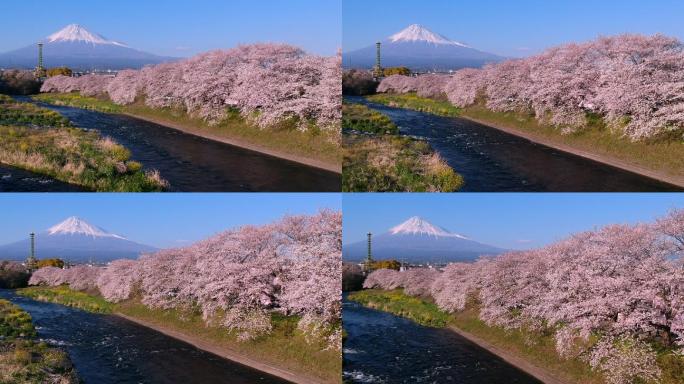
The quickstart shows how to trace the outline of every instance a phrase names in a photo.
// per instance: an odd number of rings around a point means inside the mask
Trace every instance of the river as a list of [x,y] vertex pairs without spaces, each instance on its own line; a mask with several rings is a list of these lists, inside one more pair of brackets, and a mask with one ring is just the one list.
[[345,381],[356,383],[412,383],[515,384],[540,383],[539,381],[493,354],[449,330],[424,327],[407,320],[387,313],[367,308],[345,299],[343,305],[343,320],[344,328],[347,333],[343,348],[343,368]]
[[[142,163],[146,168],[159,170],[162,176],[170,183],[172,191],[189,192],[304,192],[308,191],[327,192],[341,191],[341,176],[336,173],[271,156],[254,151],[189,134],[161,125],[124,115],[108,114],[77,108],[36,103],[39,105],[57,111],[69,119],[75,126],[99,131],[102,135],[111,137],[131,151],[133,159]],[[21,101],[32,102],[30,98],[16,97]]]
[[37,174],[32,172],[2,164],[0,164],[0,192],[75,192],[84,191],[81,187],[59,181],[47,176]]
[[66,349],[80,377],[87,384],[113,384],[142,383],[146,384],[213,383],[249,384],[254,383],[287,383],[287,381],[198,349],[189,344],[170,337],[117,316],[94,314],[56,304],[40,302],[20,296],[9,290],[0,290],[0,298],[8,299],[21,307],[30,314],[37,329],[39,338],[54,346],[59,346]]
[[466,119],[445,117],[372,103],[360,97],[349,97],[350,101],[364,104],[387,115],[400,129],[401,134],[427,140],[449,165],[465,178],[464,192],[617,192],[682,191],[679,187],[549,147]]

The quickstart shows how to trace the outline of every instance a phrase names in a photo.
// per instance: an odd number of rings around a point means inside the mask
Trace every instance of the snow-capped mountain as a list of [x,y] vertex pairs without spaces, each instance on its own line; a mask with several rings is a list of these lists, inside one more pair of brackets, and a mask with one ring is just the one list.
[[[430,262],[435,263],[441,263],[461,261],[472,261],[483,255],[494,255],[502,253],[504,249],[477,242],[463,235],[449,231],[433,224],[419,217],[413,217],[392,228],[388,232],[372,237],[372,254],[374,259],[395,259],[407,262],[418,263]],[[357,261],[365,259],[367,252],[367,242],[366,240],[343,246],[344,260]]]
[[48,229],[47,231],[49,235],[82,235],[94,237],[108,237],[126,240],[124,237],[111,233],[106,232],[104,229],[94,226],[77,217],[70,217],[64,221]]
[[[50,258],[60,258],[73,263],[94,262],[102,263],[121,258],[136,258],[143,253],[156,252],[156,248],[131,241],[120,235],[112,233],[76,217],[70,217],[42,232],[36,234],[36,255],[39,259]],[[30,248],[30,242],[28,238],[0,247],[0,259],[23,260],[28,256]]]
[[[175,60],[175,58],[159,56],[134,49],[121,42],[108,39],[77,24],[71,24],[43,39],[44,66],[48,68],[62,66],[66,66],[76,70],[139,68],[149,64],[155,64]],[[35,43],[31,45],[11,52],[0,54],[0,67],[11,68],[34,68],[38,61],[38,49]]]
[[440,44],[445,45],[454,45],[469,48],[468,46],[462,43],[448,39],[442,35],[433,32],[417,24],[414,24],[401,31],[389,37],[389,39],[392,43],[411,42],[425,42],[438,45]]
[[125,44],[110,40],[98,34],[92,33],[83,27],[77,24],[70,24],[61,30],[47,37],[47,43],[66,42],[83,42],[93,44],[114,45],[123,47],[127,47]]
[[[383,67],[405,66],[415,70],[430,70],[443,71],[471,67],[478,68],[488,63],[503,61],[503,57],[478,50],[462,42],[456,41],[434,32],[418,24],[414,24],[382,41],[381,55]],[[375,65],[376,53],[376,47],[374,45],[343,54],[343,65],[348,68],[371,68]]]

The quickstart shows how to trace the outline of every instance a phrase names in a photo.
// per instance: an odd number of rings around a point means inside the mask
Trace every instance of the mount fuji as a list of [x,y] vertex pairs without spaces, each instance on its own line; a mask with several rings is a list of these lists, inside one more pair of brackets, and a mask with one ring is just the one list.
[[[100,70],[109,69],[116,70],[130,68],[140,68],[146,65],[178,60],[175,58],[159,56],[134,49],[121,42],[110,40],[98,34],[92,32],[77,24],[71,24],[41,41],[44,45],[43,51],[44,59],[44,64],[46,68],[65,66],[75,70]],[[34,44],[20,49],[0,54],[0,68],[35,68],[38,60],[38,47]]]
[[[442,71],[459,69],[468,67],[479,68],[486,64],[505,60],[504,57],[478,50],[464,43],[452,40],[417,24],[414,24],[382,41],[381,52],[383,67],[405,66],[417,71],[426,70]],[[376,53],[376,47],[375,45],[346,53],[343,58],[344,66],[350,68],[371,68],[375,65]]]
[[[154,247],[137,243],[129,240],[122,236],[108,232],[77,217],[71,217],[41,233],[36,233],[35,239],[36,249],[36,257],[40,259],[51,258],[59,258],[72,263],[79,263],[90,262],[103,263],[122,258],[137,258],[140,254],[154,252],[158,250]],[[0,259],[17,260],[24,260],[28,256],[30,248],[30,240],[26,239],[9,244],[0,247]]]
[[[441,227],[434,225],[419,217],[413,217],[392,228],[388,232],[372,237],[372,254],[374,259],[394,259],[414,263],[440,263],[476,260],[480,255],[496,255],[506,251],[503,249],[481,243],[459,234],[451,232]],[[350,261],[361,261],[367,256],[367,241],[362,241],[343,246],[344,259]]]

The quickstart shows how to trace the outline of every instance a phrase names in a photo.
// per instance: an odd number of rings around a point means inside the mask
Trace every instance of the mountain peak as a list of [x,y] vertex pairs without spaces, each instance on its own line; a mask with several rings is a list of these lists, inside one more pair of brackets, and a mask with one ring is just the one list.
[[444,36],[433,32],[426,28],[418,24],[412,24],[403,30],[391,36],[389,40],[394,43],[401,42],[425,42],[433,44],[446,45],[454,45],[464,47],[469,47],[462,43],[451,40]]
[[64,42],[84,42],[92,44],[115,45],[123,47],[126,47],[126,45],[115,41],[109,40],[98,34],[90,32],[85,28],[77,24],[70,24],[59,31],[47,37],[47,43]]
[[74,216],[72,216],[60,223],[48,229],[48,235],[73,235],[77,234],[81,235],[85,235],[93,237],[108,237],[121,239],[125,239],[124,237],[107,232],[101,228],[90,224],[84,220]]
[[467,239],[466,237],[458,234],[452,233],[438,226],[432,224],[426,220],[418,216],[414,216],[401,224],[390,229],[390,233],[393,235],[403,234],[422,235],[426,235],[438,237],[454,237],[463,239]]

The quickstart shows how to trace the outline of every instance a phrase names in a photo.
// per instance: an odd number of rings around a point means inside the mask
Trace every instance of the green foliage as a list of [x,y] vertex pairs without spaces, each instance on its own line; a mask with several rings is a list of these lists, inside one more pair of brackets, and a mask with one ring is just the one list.
[[63,268],[65,264],[65,263],[62,259],[56,258],[48,258],[50,259],[45,259],[39,260],[37,264],[38,268],[48,267],[52,267]]
[[407,137],[386,136],[374,137],[350,134],[345,134],[343,140],[344,151],[342,185],[343,192],[399,192],[403,191],[412,192],[451,192],[459,190],[464,183],[463,178],[435,154],[427,143]]
[[412,72],[411,71],[408,67],[402,67],[394,67],[384,68],[383,71],[383,76],[388,77],[394,75],[410,76]]
[[47,69],[46,74],[49,77],[57,76],[61,75],[66,76],[72,76],[73,72],[70,68],[66,67],[57,67],[53,68]]
[[451,117],[458,117],[461,113],[461,109],[453,105],[446,100],[439,100],[421,97],[414,93],[408,93],[404,94],[378,94],[366,97],[372,102],[399,108],[409,109],[427,113],[435,114],[440,116]]
[[31,128],[11,126],[0,126],[0,162],[50,176],[56,179],[97,191],[117,191],[126,192],[159,191],[166,189],[164,182],[148,175],[134,165],[129,169],[126,163],[130,155],[129,151],[119,145],[107,140],[102,140],[98,133],[77,128]]
[[0,339],[8,338],[12,339],[20,337],[23,338],[32,338],[36,336],[36,332],[32,322],[31,316],[16,305],[4,299],[0,299]]
[[77,383],[78,379],[67,354],[62,350],[48,347],[45,343],[35,341],[37,334],[30,315],[18,306],[6,300],[0,299],[0,383],[7,384],[25,384],[54,382],[65,383]]
[[377,134],[399,134],[398,127],[392,122],[390,118],[383,114],[360,104],[343,103],[343,115],[342,126],[344,130],[352,130]]
[[29,103],[21,103],[16,101],[8,96],[0,95],[0,125],[16,125],[29,126],[52,127],[66,127],[71,126],[70,121],[57,112],[42,108]]
[[373,270],[384,269],[400,270],[401,266],[400,262],[396,260],[377,260],[379,261],[374,261],[371,265],[371,269]]
[[64,93],[60,94],[52,93],[45,93],[37,95],[31,97],[35,100],[49,104],[66,106],[96,111],[106,113],[122,113],[124,108],[108,100],[91,97],[82,96],[78,93]]
[[113,313],[114,305],[108,302],[99,296],[94,296],[83,292],[71,290],[68,286],[52,287],[46,287],[39,286],[24,288],[17,291],[18,294],[40,301],[55,303],[95,313]]
[[403,290],[384,291],[380,290],[364,290],[348,294],[348,299],[359,303],[365,306],[394,314],[398,316],[404,317],[424,326],[442,328],[450,324],[450,317],[447,313],[442,311],[433,303],[403,294]]

